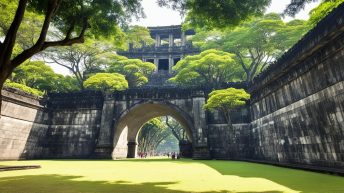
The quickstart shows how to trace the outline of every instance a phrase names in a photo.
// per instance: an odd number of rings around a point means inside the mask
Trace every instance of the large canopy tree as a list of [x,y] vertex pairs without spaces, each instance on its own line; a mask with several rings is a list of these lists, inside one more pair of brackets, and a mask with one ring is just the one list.
[[237,61],[245,75],[243,80],[248,83],[252,81],[255,75],[265,68],[269,63],[277,58],[300,39],[303,34],[307,32],[309,28],[306,24],[306,21],[300,20],[294,20],[287,23],[284,23],[278,14],[271,13],[264,16],[255,18],[242,24],[235,28],[228,28],[221,30],[213,30],[207,31],[203,30],[193,38],[196,44],[203,50],[214,48],[228,52],[234,53],[237,59]]
[[338,0],[290,0],[290,2],[284,11],[284,13],[285,15],[294,16],[303,9],[304,9],[307,4],[313,2],[321,1],[322,2],[333,2]]
[[325,1],[323,2],[317,7],[310,11],[310,17],[308,21],[311,26],[314,26],[326,16],[334,9],[340,5],[340,4],[344,3],[344,0],[334,0],[330,1]]
[[157,118],[155,118],[146,123],[141,129],[138,135],[138,151],[141,152],[153,155],[155,151],[161,142],[169,136],[171,135],[171,132],[166,126],[163,122],[161,117]]
[[116,54],[112,53],[104,54],[101,60],[98,60],[107,72],[112,72],[119,73],[125,75],[126,80],[128,81],[129,87],[138,87],[143,85],[147,83],[148,81],[148,76],[153,73],[156,67],[153,63],[147,62],[143,62],[142,60],[136,59],[129,59],[123,56],[120,56]]
[[[86,32],[100,36],[111,36],[114,30],[119,23],[123,22],[134,15],[139,16],[143,13],[139,0],[104,0],[98,1],[80,0],[76,1],[64,0],[17,0],[15,13],[11,18],[11,14],[6,20],[10,21],[7,25],[3,26],[4,38],[0,45],[0,89],[2,88],[5,81],[11,74],[15,68],[34,55],[50,47],[61,46],[69,46],[76,43],[80,43],[84,42]],[[33,12],[38,13],[44,18],[40,26],[39,33],[32,46],[26,48],[18,54],[13,55],[15,46],[18,40],[19,30],[27,14]],[[63,39],[47,39],[48,30],[56,30],[63,35]],[[4,13],[7,7],[2,3],[0,12]]]
[[132,46],[134,48],[138,48],[142,46],[143,45],[150,45],[154,44],[155,40],[151,38],[150,32],[148,28],[142,26],[134,25],[136,26],[131,26],[126,30],[125,31],[125,37],[127,44]]
[[111,51],[113,46],[107,44],[102,41],[98,41],[94,39],[88,39],[82,44],[77,44],[70,46],[57,47],[48,49],[42,54],[46,62],[59,65],[67,69],[74,75],[78,82],[79,89],[84,89],[83,83],[88,77],[94,73],[101,72],[102,70],[100,65],[98,61],[101,55]]
[[208,110],[211,111],[219,110],[221,112],[225,119],[227,123],[230,130],[230,133],[233,133],[233,128],[230,113],[231,110],[243,105],[245,105],[247,100],[250,98],[250,94],[247,93],[244,89],[228,88],[229,89],[216,90],[210,93],[207,101],[203,108]]
[[29,61],[31,62],[26,62],[22,65],[15,69],[11,76],[10,80],[14,82],[23,84],[29,87],[37,89],[45,93],[50,92],[68,92],[78,90],[76,83],[76,79],[72,77],[68,76],[64,76],[60,74],[55,73],[51,67],[47,65],[42,61]]
[[213,49],[204,51],[197,55],[188,56],[183,59],[176,64],[172,69],[176,71],[176,75],[169,80],[180,85],[195,86],[207,85],[214,88],[218,88],[224,83],[232,81],[238,80],[240,76],[240,67],[237,63],[234,58],[234,54],[229,53]]
[[111,92],[124,90],[128,88],[128,83],[123,75],[116,73],[97,73],[84,81],[84,87],[91,90],[101,91],[104,93],[111,93]]
[[264,13],[265,9],[270,3],[271,0],[223,0],[219,1],[201,0],[158,0],[159,5],[164,6],[171,7],[179,11],[183,14],[187,13],[186,22],[193,26],[203,27],[205,26],[209,28],[217,27],[220,28],[238,25],[240,22],[245,20],[252,16],[256,15],[260,15]]
[[171,131],[173,135],[178,141],[179,142],[186,141],[188,140],[187,136],[186,131],[181,124],[172,117],[168,116],[166,116],[165,119],[165,123],[167,126]]

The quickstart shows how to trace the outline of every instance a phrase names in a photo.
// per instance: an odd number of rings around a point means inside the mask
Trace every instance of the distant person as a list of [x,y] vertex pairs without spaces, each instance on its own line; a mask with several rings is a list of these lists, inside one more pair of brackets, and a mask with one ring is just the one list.
[[168,159],[170,157],[170,153],[168,151],[167,155]]
[[174,160],[176,157],[175,153],[172,153],[171,158],[172,156],[172,160]]

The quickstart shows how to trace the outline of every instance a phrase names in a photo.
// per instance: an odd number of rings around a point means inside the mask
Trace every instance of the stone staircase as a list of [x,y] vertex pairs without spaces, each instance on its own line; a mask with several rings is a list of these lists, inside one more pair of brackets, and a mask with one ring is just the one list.
[[204,160],[211,159],[210,154],[208,147],[195,147],[193,151],[193,154],[192,159],[197,160]]
[[149,82],[143,87],[170,87],[175,85],[171,83],[167,80],[172,77],[174,76],[167,71],[162,71],[162,70],[154,73],[149,77],[148,76]]

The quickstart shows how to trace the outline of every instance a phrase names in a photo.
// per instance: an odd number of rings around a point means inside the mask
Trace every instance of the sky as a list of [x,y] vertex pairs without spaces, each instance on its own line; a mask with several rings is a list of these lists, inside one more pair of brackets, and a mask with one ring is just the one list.
[[[156,4],[156,0],[143,0],[142,3],[146,17],[146,18],[138,20],[140,21],[133,20],[130,25],[151,26],[160,26],[177,25],[181,25],[182,19],[178,12],[167,8],[160,7]],[[282,13],[286,6],[291,0],[272,0],[272,2],[266,13],[274,12],[278,13]],[[306,8],[296,15],[296,19],[308,19],[308,15],[309,11],[318,5],[320,3],[311,3],[306,6]],[[56,64],[51,65],[55,72],[67,75],[71,73],[67,69]],[[294,18],[286,17],[283,21],[290,21]]]

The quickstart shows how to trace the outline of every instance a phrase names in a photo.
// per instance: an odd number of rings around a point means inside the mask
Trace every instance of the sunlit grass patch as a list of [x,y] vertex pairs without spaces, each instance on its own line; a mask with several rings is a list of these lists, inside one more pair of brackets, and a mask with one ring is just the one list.
[[53,160],[31,161],[17,161],[1,162],[1,165],[42,165],[41,169],[24,170],[18,171],[0,172],[0,192],[12,193],[15,192],[54,192],[68,193],[81,192],[95,192],[99,193],[108,192],[145,192],[149,193],[154,192],[313,192],[325,193],[344,192],[344,178],[335,176],[278,167],[244,162],[220,161],[215,161],[211,160],[207,161],[181,160],[159,159],[131,159],[129,160],[116,160],[112,161],[98,160]]

